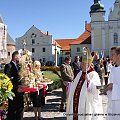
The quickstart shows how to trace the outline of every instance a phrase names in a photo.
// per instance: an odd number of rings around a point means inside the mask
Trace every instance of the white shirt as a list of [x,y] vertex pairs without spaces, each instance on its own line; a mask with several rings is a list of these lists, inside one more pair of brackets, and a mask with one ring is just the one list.
[[113,83],[113,87],[111,93],[112,91],[112,100],[120,100],[120,66],[116,67],[112,67],[111,72],[109,78],[109,83]]

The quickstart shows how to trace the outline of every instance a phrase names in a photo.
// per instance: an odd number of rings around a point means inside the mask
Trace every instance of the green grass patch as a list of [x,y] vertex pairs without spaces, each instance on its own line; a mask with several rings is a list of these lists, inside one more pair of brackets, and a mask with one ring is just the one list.
[[61,78],[57,77],[59,76],[55,74],[51,71],[42,71],[44,76],[44,78],[48,78],[54,81],[53,82],[53,83],[49,85],[48,86],[48,91],[52,91],[53,90],[61,87]]

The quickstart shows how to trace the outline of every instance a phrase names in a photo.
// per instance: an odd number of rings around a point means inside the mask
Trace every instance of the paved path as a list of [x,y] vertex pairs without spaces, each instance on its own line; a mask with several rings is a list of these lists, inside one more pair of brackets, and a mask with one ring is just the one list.
[[[51,92],[48,92],[46,98],[46,103],[42,110],[42,114],[41,115],[43,118],[43,120],[66,120],[66,118],[63,112],[59,112],[59,108],[61,99],[61,93],[62,95],[61,89],[58,89]],[[32,107],[30,107],[27,112],[24,112],[24,120],[34,120],[34,113],[32,111]]]
[[[43,120],[66,120],[65,113],[59,112],[59,108],[61,99],[61,93],[62,95],[61,89],[58,89],[51,92],[48,92],[46,98],[46,105],[43,107],[41,116],[43,117]],[[32,107],[30,107],[28,111],[24,113],[24,120],[34,120],[34,113],[32,111]],[[103,100],[104,114],[106,110],[107,105],[106,107],[107,100],[107,96],[103,95],[102,98],[103,96]],[[104,120],[106,120],[105,117]]]

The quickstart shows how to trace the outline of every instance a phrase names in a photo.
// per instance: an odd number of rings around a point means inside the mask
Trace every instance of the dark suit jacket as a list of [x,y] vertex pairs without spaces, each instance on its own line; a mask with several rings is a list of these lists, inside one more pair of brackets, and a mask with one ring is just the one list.
[[18,71],[19,73],[19,67],[16,67],[14,63],[11,61],[10,63],[5,65],[4,72],[7,76],[8,75],[9,78],[10,76],[13,86],[13,90],[11,91],[16,92],[17,92],[18,86],[18,85],[22,84],[19,82],[20,78]]
[[72,65],[75,72],[76,71],[80,71],[81,69],[80,68],[81,62],[78,62],[74,61]]

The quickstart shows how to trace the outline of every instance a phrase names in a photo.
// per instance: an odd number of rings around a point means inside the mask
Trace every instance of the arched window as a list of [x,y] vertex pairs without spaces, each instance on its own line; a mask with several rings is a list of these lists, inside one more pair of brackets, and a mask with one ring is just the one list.
[[118,45],[118,34],[116,33],[114,33],[114,45]]
[[37,35],[34,33],[32,33],[31,36],[31,38],[35,38]]

